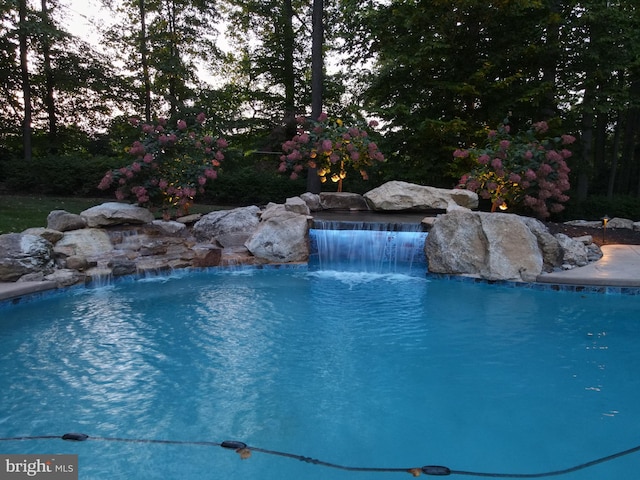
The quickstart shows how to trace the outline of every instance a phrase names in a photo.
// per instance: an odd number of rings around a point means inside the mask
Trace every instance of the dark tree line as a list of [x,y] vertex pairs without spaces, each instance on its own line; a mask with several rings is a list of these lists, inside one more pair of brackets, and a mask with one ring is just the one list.
[[61,155],[80,150],[110,152],[128,140],[124,119],[134,115],[150,120],[159,116],[176,117],[202,110],[206,112],[240,151],[278,151],[281,142],[291,135],[294,117],[324,111],[343,118],[366,116],[379,118],[385,132],[379,143],[389,158],[376,177],[378,182],[392,178],[451,187],[460,173],[452,166],[452,150],[482,141],[485,126],[494,127],[507,116],[515,130],[545,119],[556,132],[578,136],[577,149],[571,159],[573,195],[581,200],[592,194],[640,196],[640,12],[634,1],[568,0],[504,0],[494,1],[394,0],[389,2],[345,0],[103,0],[103,4],[119,21],[104,27],[100,51],[59,26],[67,13],[65,0],[9,0],[0,5],[0,110],[0,152],[4,158]]

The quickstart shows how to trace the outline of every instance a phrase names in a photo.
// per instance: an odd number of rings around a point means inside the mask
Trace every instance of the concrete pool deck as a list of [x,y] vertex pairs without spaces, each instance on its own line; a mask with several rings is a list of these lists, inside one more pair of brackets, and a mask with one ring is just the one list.
[[[600,260],[586,266],[560,272],[544,273],[537,278],[537,283],[550,284],[585,286],[623,287],[640,287],[640,245],[602,245],[603,256]],[[0,282],[0,301],[8,300],[49,290],[56,289],[56,282]]]

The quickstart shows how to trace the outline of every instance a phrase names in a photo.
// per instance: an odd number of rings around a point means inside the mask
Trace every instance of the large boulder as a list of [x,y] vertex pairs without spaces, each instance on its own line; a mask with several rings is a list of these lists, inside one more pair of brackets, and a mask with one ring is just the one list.
[[368,205],[363,196],[356,193],[346,192],[323,192],[319,194],[321,207],[324,209],[359,211],[365,211],[369,209]]
[[563,256],[562,257],[562,264],[564,269],[570,269],[576,267],[586,266],[589,262],[589,250],[585,244],[579,240],[572,238],[560,233],[555,235],[555,237],[558,241],[562,249]]
[[531,217],[524,217],[523,215],[522,220],[536,237],[538,245],[543,257],[543,269],[547,272],[551,272],[563,264],[563,250],[561,245],[557,238],[549,232],[548,228],[539,220]]
[[64,210],[55,210],[50,212],[47,218],[47,228],[53,230],[62,232],[85,228],[87,225],[87,220],[83,216],[70,213]]
[[454,189],[450,190],[398,181],[390,181],[364,194],[364,198],[372,210],[390,210],[394,211],[401,210],[446,210],[452,202],[462,207],[475,210],[478,206],[478,197],[476,193],[462,189]]
[[438,218],[430,231],[425,244],[425,251],[428,261],[429,271],[436,273],[467,274],[490,280],[535,281],[536,277],[542,272],[543,260],[536,237],[519,216],[508,214],[459,211],[455,210]]
[[206,214],[198,221],[194,224],[192,233],[199,241],[212,241],[220,236],[232,234],[239,235],[243,235],[247,238],[257,228],[260,218],[260,209],[256,206],[249,206],[229,210],[217,211]]
[[0,281],[5,282],[10,282],[17,281],[21,277],[28,274],[51,271],[54,265],[52,254],[52,246],[50,242],[37,235],[14,233],[0,235]]
[[89,228],[64,232],[64,236],[54,245],[54,252],[58,255],[63,257],[76,256],[82,256],[86,258],[99,257],[109,254],[113,251],[114,247],[108,234],[103,229]]
[[115,202],[109,202],[92,207],[79,214],[86,219],[88,227],[96,227],[126,224],[143,224],[150,223],[154,220],[154,216],[148,209],[130,204]]
[[[308,231],[311,217],[280,209],[272,208],[270,213],[264,214],[258,227],[245,244],[246,248],[257,258],[270,262],[286,263],[307,261],[309,256],[309,248]],[[278,214],[274,214],[277,210]]]

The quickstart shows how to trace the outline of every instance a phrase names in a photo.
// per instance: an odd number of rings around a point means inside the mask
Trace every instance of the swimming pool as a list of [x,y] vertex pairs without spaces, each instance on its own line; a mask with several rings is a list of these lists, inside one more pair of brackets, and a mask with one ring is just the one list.
[[[0,453],[78,453],[81,479],[316,479],[401,478],[407,474],[350,472],[256,451],[244,461],[232,450],[187,442],[238,440],[257,447],[300,455],[342,465],[362,467],[416,467],[441,464],[462,472],[535,473],[567,468],[640,444],[640,348],[640,322],[637,296],[585,294],[518,289],[397,274],[371,274],[300,269],[254,269],[182,273],[167,277],[118,282],[102,288],[79,288],[31,302],[0,308],[0,437],[55,435],[78,431],[94,437],[171,440],[186,444],[133,443],[101,440],[67,442],[56,439],[0,442]],[[612,480],[635,478],[640,462],[638,453],[557,478]]]

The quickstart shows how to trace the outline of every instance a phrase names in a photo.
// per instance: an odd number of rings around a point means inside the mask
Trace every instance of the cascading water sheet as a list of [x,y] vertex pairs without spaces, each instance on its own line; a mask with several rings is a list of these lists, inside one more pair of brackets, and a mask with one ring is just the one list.
[[413,273],[418,274],[426,272],[426,259],[424,251],[424,244],[428,233],[420,231],[404,231],[329,229],[311,229],[310,233],[311,253],[309,264],[311,269],[377,273]]

